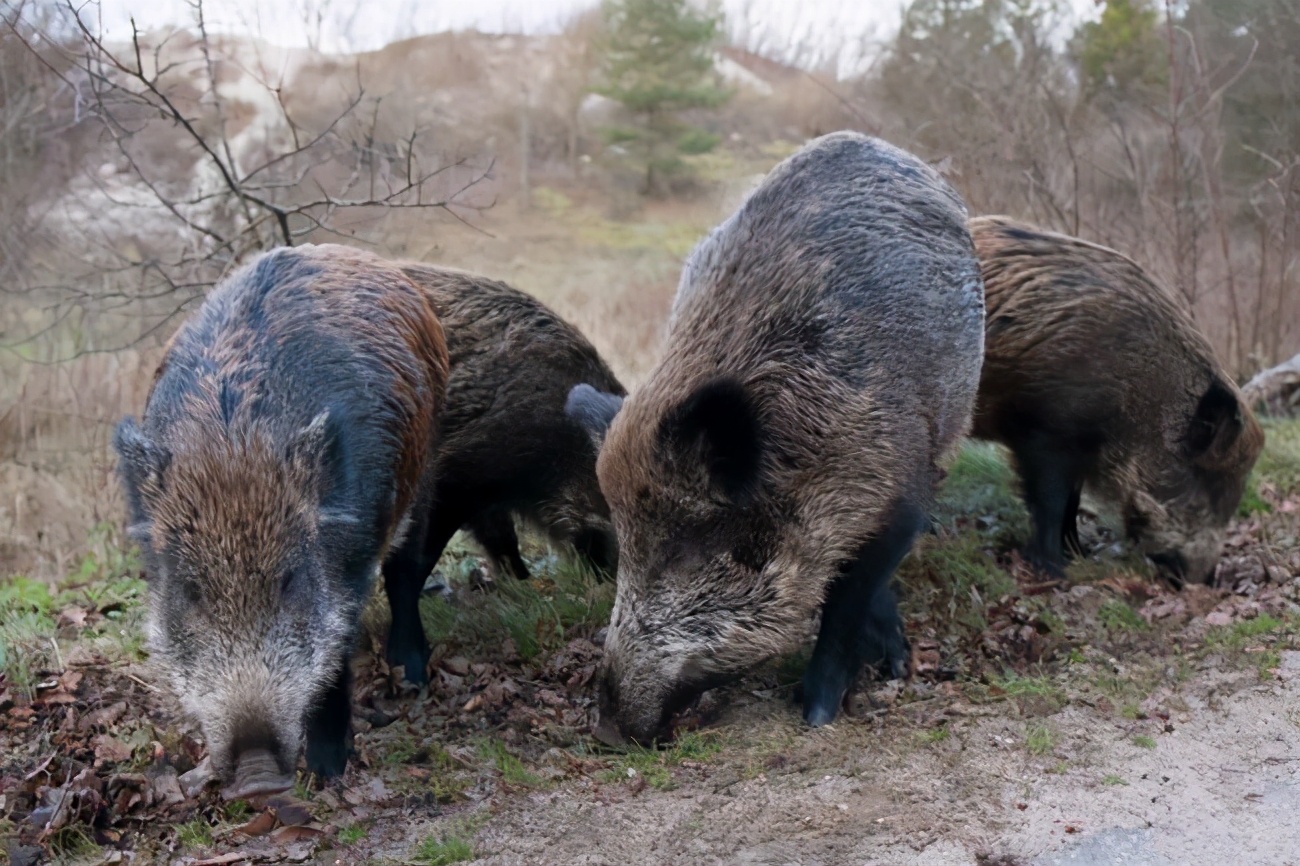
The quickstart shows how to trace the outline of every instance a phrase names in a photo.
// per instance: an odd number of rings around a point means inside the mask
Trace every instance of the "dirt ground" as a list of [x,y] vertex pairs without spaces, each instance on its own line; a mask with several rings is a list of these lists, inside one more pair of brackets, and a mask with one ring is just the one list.
[[[453,589],[428,595],[421,607],[435,650],[432,685],[417,694],[377,661],[372,637],[357,662],[356,754],[345,779],[323,788],[304,778],[290,796],[226,804],[206,781],[198,726],[181,718],[140,646],[144,588],[134,557],[105,535],[61,588],[15,579],[1,593],[6,679],[0,682],[0,831],[10,865],[144,863],[202,866],[245,863],[492,864],[1107,864],[1300,864],[1300,547],[1300,493],[1258,480],[1231,530],[1218,586],[1173,591],[1117,552],[1103,524],[1088,522],[1083,533],[1092,553],[1058,586],[1025,569],[1007,542],[1022,526],[1006,468],[985,448],[966,451],[950,475],[937,536],[924,538],[900,574],[915,672],[911,682],[861,683],[837,724],[814,731],[801,724],[795,687],[804,657],[781,658],[730,687],[709,693],[681,719],[676,742],[659,750],[609,751],[592,740],[592,678],[613,591],[534,542],[527,552],[538,574],[528,583],[494,581],[473,549],[457,544],[437,574]],[[1300,465],[1289,452],[1263,461],[1287,479]],[[1300,440],[1295,423],[1269,428],[1274,441]],[[381,604],[366,619],[374,636],[384,632]]]

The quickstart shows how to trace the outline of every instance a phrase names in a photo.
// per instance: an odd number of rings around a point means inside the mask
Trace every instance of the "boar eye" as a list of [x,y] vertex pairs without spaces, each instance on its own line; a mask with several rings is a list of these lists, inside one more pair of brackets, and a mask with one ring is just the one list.
[[202,595],[198,581],[191,579],[184,579],[179,581],[182,593],[186,602],[192,605],[199,605],[202,601]]

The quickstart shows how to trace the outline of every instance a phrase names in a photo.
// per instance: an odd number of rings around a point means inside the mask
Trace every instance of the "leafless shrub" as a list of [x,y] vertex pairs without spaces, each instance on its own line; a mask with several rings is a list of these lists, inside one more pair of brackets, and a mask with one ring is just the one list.
[[[44,315],[6,343],[12,350],[54,333],[78,335],[47,356],[113,350],[157,332],[221,276],[256,252],[310,238],[350,237],[349,224],[357,219],[376,219],[395,209],[435,209],[460,220],[483,204],[469,195],[491,172],[466,160],[440,161],[421,149],[418,127],[397,135],[381,121],[382,98],[369,96],[357,69],[326,117],[295,108],[285,86],[285,73],[299,58],[282,56],[279,79],[268,76],[269,66],[242,41],[224,41],[208,32],[201,0],[193,0],[194,30],[147,35],[135,28],[122,46],[107,42],[87,8],[68,1],[59,10],[58,29],[23,29],[18,21],[7,21],[8,37],[22,39],[67,95],[69,120],[79,133],[92,135],[110,157],[76,176],[45,214],[42,277],[5,288],[39,306]],[[127,226],[104,213],[139,215]],[[113,317],[115,325],[105,330],[104,317]]]

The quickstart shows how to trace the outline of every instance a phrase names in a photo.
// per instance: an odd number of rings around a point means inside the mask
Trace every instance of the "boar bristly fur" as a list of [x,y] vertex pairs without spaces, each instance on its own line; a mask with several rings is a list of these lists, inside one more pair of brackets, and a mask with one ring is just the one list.
[[1060,574],[1067,552],[1078,549],[1077,513],[1084,487],[1119,509],[1128,534],[1174,583],[1212,581],[1228,520],[1240,501],[1248,475],[1263,446],[1263,432],[1210,346],[1175,297],[1129,258],[1113,250],[1002,217],[979,217],[969,221],[987,290],[986,352],[973,428],[974,435],[1006,444],[1015,456],[1035,529],[1027,557],[1048,572]]
[[595,472],[596,447],[582,426],[564,414],[565,397],[575,385],[585,382],[620,397],[625,391],[587,339],[575,328],[536,299],[501,282],[457,270],[424,264],[402,263],[403,271],[424,291],[446,331],[451,367],[445,405],[439,420],[440,445],[433,471],[433,498],[425,554],[432,567],[456,530],[467,527],[500,569],[509,569],[520,579],[530,576],[519,551],[514,522],[516,516],[546,532],[554,541],[573,547],[595,572],[613,574],[617,559],[616,538]]
[[685,267],[672,312],[664,355],[645,384],[618,407],[592,389],[574,389],[569,413],[605,437],[596,468],[620,541],[617,593],[600,676],[600,737],[647,742],[669,734],[672,715],[693,696],[794,645],[820,608],[822,628],[804,682],[804,716],[813,725],[830,722],[864,663],[896,676],[907,671],[908,653],[889,580],[926,520],[942,458],[966,431],[975,394],[983,339],[983,299],[963,203],[936,172],[908,153],[860,134],[838,133],[815,140],[773,170],[741,208],[696,248]]
[[231,796],[245,796],[289,785],[305,738],[309,771],[336,776],[345,767],[350,731],[350,655],[362,606],[381,565],[401,540],[402,526],[420,527],[448,363],[441,327],[425,298],[403,273],[370,254],[336,246],[307,246],[268,253],[217,286],[171,341],[139,424],[128,417],[114,436],[133,535],[144,552],[150,599],[150,644],[184,708],[202,724],[213,767],[231,783]]

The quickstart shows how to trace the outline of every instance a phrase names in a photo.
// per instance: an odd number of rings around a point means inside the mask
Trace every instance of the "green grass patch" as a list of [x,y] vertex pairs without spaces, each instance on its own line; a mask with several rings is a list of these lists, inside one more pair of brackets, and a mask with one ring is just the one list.
[[943,726],[924,731],[918,733],[917,737],[920,743],[924,745],[936,745],[948,741],[951,737],[951,733],[947,727]]
[[1230,625],[1214,629],[1206,636],[1206,647],[1214,650],[1240,650],[1249,644],[1262,638],[1272,636],[1286,628],[1288,623],[1269,614],[1262,614],[1254,618],[1239,621]]
[[351,846],[356,844],[362,840],[367,836],[368,830],[364,825],[358,823],[349,825],[342,828],[338,831],[337,840],[339,844],[346,846]]
[[676,786],[671,769],[680,766],[684,761],[701,762],[709,761],[721,752],[724,744],[718,732],[688,732],[679,737],[667,748],[661,749],[633,746],[616,758],[602,776],[607,781],[631,781],[640,776],[652,787],[661,790],[668,790]]
[[1248,479],[1237,511],[1237,515],[1244,518],[1256,514],[1266,514],[1271,512],[1272,507],[1261,495],[1258,488],[1259,476],[1253,472]]
[[0,584],[0,667],[10,685],[28,697],[32,697],[41,674],[55,666],[57,654],[55,619],[52,614],[53,600],[46,585],[23,577],[13,577]]
[[474,850],[472,844],[465,839],[455,835],[431,836],[421,841],[413,852],[412,861],[421,866],[442,866],[467,861],[474,858]]
[[249,819],[252,813],[251,808],[247,802],[243,800],[234,800],[226,803],[223,808],[223,812],[225,820],[231,823],[239,824],[246,823]]
[[1016,520],[1028,528],[1028,515],[1016,490],[1016,476],[1007,459],[1005,449],[995,444],[970,440],[964,443],[949,467],[938,500],[940,507],[954,516],[995,515],[1004,520]]
[[1007,671],[1000,677],[995,677],[990,681],[990,685],[1000,690],[1010,697],[1020,699],[1036,699],[1044,702],[1050,706],[1058,709],[1066,704],[1067,697],[1063,689],[1047,675],[1025,676],[1012,671]]
[[177,841],[183,847],[189,849],[199,849],[208,847],[213,844],[213,835],[210,827],[202,818],[196,818],[176,826]]
[[1108,630],[1113,632],[1130,631],[1142,631],[1148,628],[1147,624],[1130,604],[1120,599],[1108,599],[1099,609],[1097,615],[1099,621]]
[[[441,597],[426,598],[421,601],[421,615],[429,641],[478,655],[511,641],[520,657],[526,661],[564,645],[575,628],[582,627],[592,631],[607,623],[613,606],[614,582],[602,582],[574,556],[548,557],[534,564],[534,578],[525,582],[506,577],[496,581],[490,592],[460,591],[454,604]],[[463,555],[444,559],[442,573],[454,586],[464,586],[477,559]]]
[[1058,739],[1057,733],[1047,725],[1035,724],[1027,728],[1025,741],[1027,750],[1033,755],[1042,756],[1050,753],[1056,746]]
[[1106,786],[1127,786],[1128,782],[1121,776],[1114,774],[1106,774],[1102,780],[1102,784]]
[[489,739],[479,742],[478,751],[479,757],[490,763],[501,775],[502,780],[508,784],[518,787],[535,787],[542,783],[541,779],[529,771],[520,759],[509,751],[503,742],[493,739]]
[[56,830],[49,838],[47,842],[50,852],[54,854],[56,863],[67,863],[101,855],[101,850],[94,840],[88,828],[82,825],[71,825]]
[[1148,735],[1137,735],[1132,738],[1132,744],[1140,748],[1149,749],[1156,749],[1156,742],[1154,738]]

